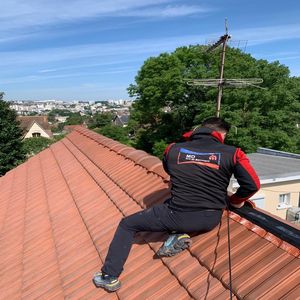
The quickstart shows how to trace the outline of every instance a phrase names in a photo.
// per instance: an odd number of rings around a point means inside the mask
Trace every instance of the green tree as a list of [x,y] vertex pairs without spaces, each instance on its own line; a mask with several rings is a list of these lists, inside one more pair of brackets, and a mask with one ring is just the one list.
[[65,125],[79,125],[83,124],[85,119],[84,117],[79,114],[81,113],[70,113],[68,118],[65,123]]
[[23,161],[25,156],[22,147],[22,143],[21,141],[22,137],[22,133],[18,123],[16,119],[16,112],[10,108],[8,103],[3,100],[4,93],[0,93],[0,176],[4,175],[8,171],[16,166]]
[[164,140],[160,140],[162,141],[155,142],[154,147],[153,145],[152,152],[153,154],[161,159],[163,158],[163,154],[165,150],[168,145]]
[[54,133],[61,133],[63,131],[64,127],[65,124],[63,123],[57,123],[56,125],[51,128],[51,131]]
[[112,124],[111,123],[113,118],[113,114],[109,112],[105,113],[97,113],[90,118],[88,123],[88,127],[91,129],[100,128],[104,126]]
[[52,138],[51,139],[43,137],[36,137],[24,139],[22,142],[24,151],[25,151],[27,157],[33,156],[47,148],[52,144],[62,139],[67,135],[65,134],[58,134],[60,135],[56,135]]
[[114,125],[113,125],[110,124],[105,126],[94,130],[96,132],[113,139],[118,141],[124,144],[130,145],[131,142],[128,136],[128,129],[125,127],[121,127]]
[[[204,78],[218,78],[220,63],[220,50],[207,53],[207,46],[191,46],[178,48],[172,54],[164,53],[158,56],[147,59],[139,71],[135,79],[135,84],[131,84],[128,89],[129,95],[136,98],[132,110],[131,117],[138,125],[135,130],[135,146],[153,153],[156,143],[162,141],[168,143],[179,139],[182,133],[197,125],[204,119],[215,114],[215,105],[217,93],[217,88],[197,87],[187,85],[187,79]],[[258,60],[236,49],[227,48],[224,78],[261,78],[265,81],[262,85],[266,90],[249,87],[241,89],[233,88],[224,88],[221,110],[221,116],[235,126],[228,138],[228,142],[241,147],[248,152],[255,151],[259,146],[300,153],[300,137],[299,130],[295,125],[300,123],[300,78],[290,77],[288,68],[278,62],[269,63],[265,60]]]
[[31,138],[28,138],[23,140],[23,148],[27,156],[28,157],[32,156],[49,147],[52,143],[56,141],[56,140],[43,137],[35,137]]

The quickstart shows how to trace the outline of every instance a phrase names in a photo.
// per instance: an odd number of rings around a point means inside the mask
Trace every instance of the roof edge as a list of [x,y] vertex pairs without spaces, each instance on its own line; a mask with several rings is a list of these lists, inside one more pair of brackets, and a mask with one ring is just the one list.
[[[256,153],[261,154],[276,156],[290,158],[300,159],[300,154],[294,153],[283,151],[272,149],[267,148],[259,147]],[[254,152],[253,154],[255,154]]]
[[229,217],[234,220],[244,225],[247,229],[252,231],[275,245],[283,250],[296,257],[300,257],[300,239],[299,228],[280,219],[275,217],[271,214],[265,212],[250,205],[245,204],[242,208],[236,209],[232,209],[229,213]]
[[[284,175],[277,175],[272,177],[266,176],[264,176],[260,177],[260,181],[261,185],[267,184],[271,184],[276,183],[293,181],[300,180],[300,173],[297,172],[295,176],[295,172],[291,173],[288,173]],[[239,186],[239,185],[236,179],[234,177],[232,185],[235,188]]]

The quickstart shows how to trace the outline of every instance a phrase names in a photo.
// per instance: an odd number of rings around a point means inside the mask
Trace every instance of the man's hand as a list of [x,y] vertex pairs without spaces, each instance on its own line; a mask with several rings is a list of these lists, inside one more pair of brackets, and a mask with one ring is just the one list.
[[[240,208],[244,206],[244,202],[243,202],[239,204],[234,204],[230,202],[230,205],[235,208]],[[227,190],[227,195],[229,198],[230,200],[230,197],[234,194],[232,192],[228,191]]]
[[239,204],[236,204],[230,203],[231,206],[235,208],[240,208],[244,206],[244,202],[243,202]]
[[232,192],[228,191],[227,192],[227,196],[230,198],[233,194]]

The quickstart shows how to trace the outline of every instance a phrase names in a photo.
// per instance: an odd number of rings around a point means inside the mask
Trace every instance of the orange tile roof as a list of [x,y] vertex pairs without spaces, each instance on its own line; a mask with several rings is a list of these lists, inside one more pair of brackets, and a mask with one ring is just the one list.
[[[93,273],[99,270],[106,255],[110,241],[121,218],[153,204],[161,202],[169,196],[168,177],[164,172],[159,159],[99,135],[81,127],[76,127],[68,136],[32,158],[0,178],[0,292],[0,299],[156,299],[229,299],[227,226],[225,213],[219,227],[210,232],[193,237],[193,244],[191,248],[172,258],[155,259],[153,256],[167,236],[161,233],[142,233],[138,234],[121,277],[122,287],[117,293],[109,293],[95,287],[92,282]],[[299,249],[281,240],[234,213],[230,213],[232,272],[234,299],[297,299],[300,294],[300,270]]]

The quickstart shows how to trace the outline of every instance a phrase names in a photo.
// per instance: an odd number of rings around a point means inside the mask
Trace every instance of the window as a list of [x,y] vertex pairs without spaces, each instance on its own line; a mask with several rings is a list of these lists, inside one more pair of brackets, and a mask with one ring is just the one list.
[[279,197],[279,203],[277,207],[277,209],[282,209],[286,208],[291,207],[290,202],[290,193],[285,193],[287,194],[280,194]]
[[32,137],[40,137],[42,135],[40,133],[36,132],[37,133],[32,133]]
[[260,198],[251,199],[255,204],[257,208],[264,209],[265,198],[263,197],[258,197]]
[[287,205],[291,204],[290,203],[290,193],[286,193],[288,194],[280,194],[279,197],[279,204],[283,203]]

